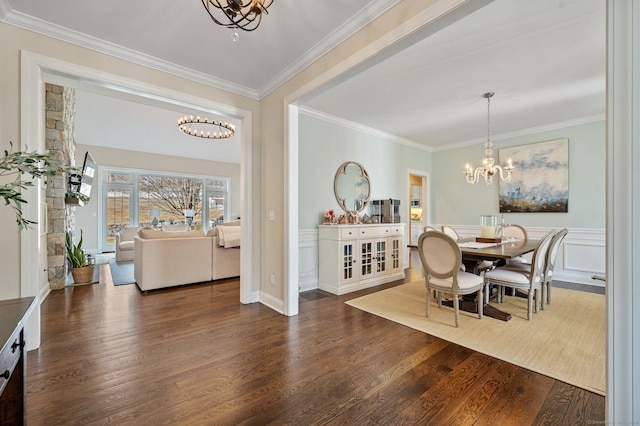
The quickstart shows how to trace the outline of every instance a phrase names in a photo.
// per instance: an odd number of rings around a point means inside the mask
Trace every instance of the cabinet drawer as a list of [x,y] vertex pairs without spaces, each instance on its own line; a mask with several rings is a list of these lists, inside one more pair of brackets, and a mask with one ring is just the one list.
[[22,347],[20,335],[20,330],[16,330],[9,340],[6,343],[6,345],[0,354],[0,389],[3,389],[8,379],[3,376],[7,370],[11,375],[20,358]]
[[403,235],[403,227],[401,226],[393,226],[389,227],[389,235],[392,236],[396,236]]
[[344,228],[340,229],[340,235],[341,239],[356,239],[358,236],[358,230],[357,226],[352,228]]
[[388,236],[390,235],[390,227],[369,227],[365,228],[359,228],[358,233],[359,237],[366,238]]

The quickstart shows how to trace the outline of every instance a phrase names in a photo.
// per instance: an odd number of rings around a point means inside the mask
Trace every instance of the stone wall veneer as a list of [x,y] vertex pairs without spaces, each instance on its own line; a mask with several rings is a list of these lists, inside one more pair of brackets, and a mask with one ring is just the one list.
[[[67,230],[75,230],[75,208],[66,206],[65,199],[67,180],[67,174],[48,179],[46,190],[47,218],[47,231],[48,279],[52,290],[61,289],[65,287],[67,271],[65,240]],[[51,84],[46,84],[45,114],[46,122],[45,145],[48,152],[56,159],[66,164],[75,165],[75,144],[74,131],[75,109],[75,90]]]

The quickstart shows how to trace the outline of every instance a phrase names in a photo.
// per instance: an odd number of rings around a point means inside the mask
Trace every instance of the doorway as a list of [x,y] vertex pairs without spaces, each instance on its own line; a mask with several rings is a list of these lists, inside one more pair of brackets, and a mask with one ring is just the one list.
[[[234,117],[241,121],[240,143],[241,147],[240,176],[241,198],[240,215],[243,220],[243,230],[241,238],[241,246],[252,248],[254,199],[252,192],[253,175],[252,140],[252,112],[233,106],[216,103],[210,100],[123,77],[26,51],[21,51],[21,91],[22,95],[21,110],[22,134],[23,146],[28,141],[38,141],[37,149],[44,150],[44,125],[45,121],[43,104],[45,83],[51,78],[60,77],[70,79],[81,84],[96,84],[132,95],[134,94],[149,99],[172,101],[183,106],[190,106]],[[31,233],[25,232],[20,236],[23,249],[21,272],[21,293],[24,297],[36,295],[39,303],[42,295],[48,294],[49,281],[40,277],[40,271],[46,268],[40,255],[41,245],[39,239],[40,232]],[[254,262],[254,250],[241,250],[240,303],[253,303],[258,301],[258,294],[253,289],[252,283],[257,281],[259,266],[258,262]],[[32,314],[28,320],[26,328],[31,337],[27,344],[27,350],[36,349],[40,344],[40,311],[38,302]],[[37,191],[29,191],[25,194],[26,200],[24,214],[30,217],[42,217],[43,204]]]
[[423,172],[409,171],[408,176],[408,187],[409,199],[407,216],[409,219],[409,236],[407,245],[410,247],[417,247],[419,237],[424,231],[425,227],[428,223],[427,219],[429,212],[427,198],[427,174]]

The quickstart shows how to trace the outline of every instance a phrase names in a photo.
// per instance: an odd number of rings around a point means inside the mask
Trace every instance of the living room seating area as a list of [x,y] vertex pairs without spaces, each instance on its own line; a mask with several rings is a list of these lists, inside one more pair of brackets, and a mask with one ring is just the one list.
[[[140,290],[144,291],[200,282],[236,277],[240,275],[240,251],[239,244],[240,222],[233,222],[210,229],[206,234],[201,231],[166,232],[148,228],[140,228],[134,238],[134,278]],[[225,234],[238,236],[229,238],[222,240]],[[225,229],[233,229],[225,233]]]

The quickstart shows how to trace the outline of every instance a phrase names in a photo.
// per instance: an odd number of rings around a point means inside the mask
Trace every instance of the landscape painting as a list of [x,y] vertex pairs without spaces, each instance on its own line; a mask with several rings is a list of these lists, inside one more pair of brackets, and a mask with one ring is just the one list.
[[530,212],[568,212],[569,193],[568,178],[568,138],[501,149],[499,153],[500,164],[505,164],[510,157],[515,168],[510,182],[500,181],[499,200],[501,213]]

